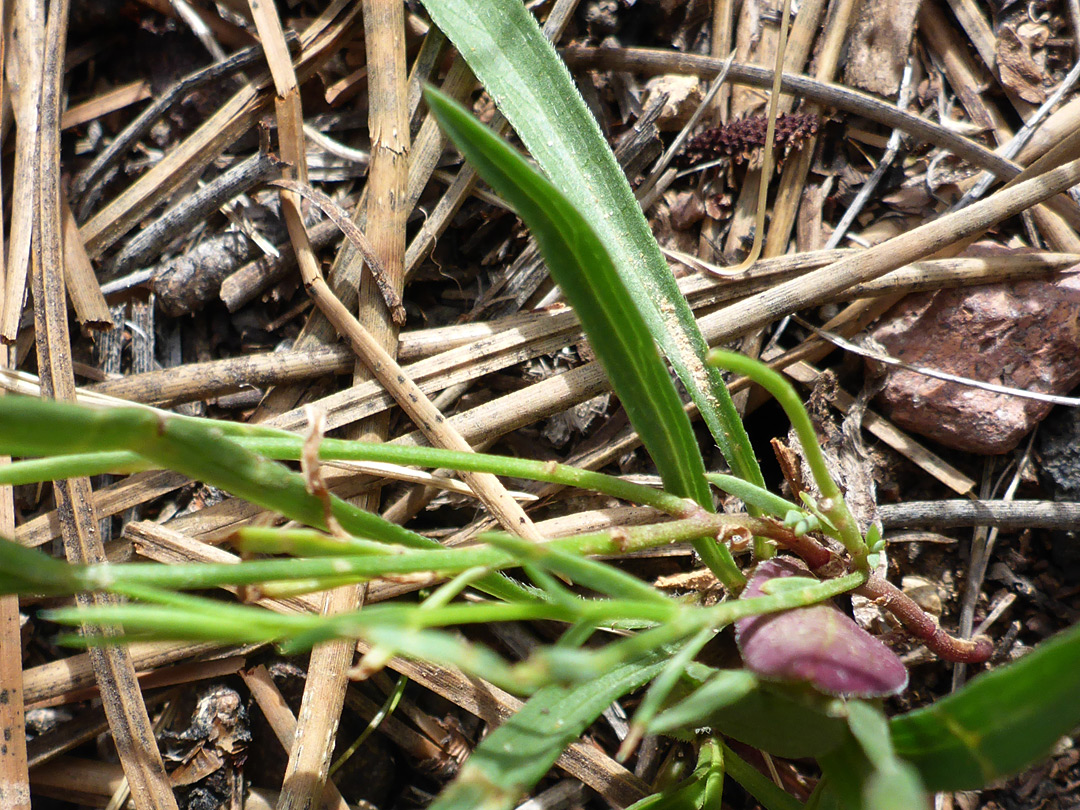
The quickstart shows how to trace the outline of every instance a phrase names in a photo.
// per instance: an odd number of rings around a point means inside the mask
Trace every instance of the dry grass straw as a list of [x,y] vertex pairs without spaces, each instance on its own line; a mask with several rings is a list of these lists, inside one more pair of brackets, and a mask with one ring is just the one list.
[[[305,32],[295,69],[273,10],[260,3],[253,13],[267,51],[275,92],[264,75],[243,88],[198,130],[74,234],[72,217],[61,206],[56,177],[60,24],[50,29],[32,17],[34,3],[14,3],[21,43],[39,40],[52,68],[50,83],[14,82],[17,128],[10,260],[4,280],[6,302],[0,334],[15,340],[30,257],[32,227],[40,216],[42,245],[33,279],[40,287],[37,335],[42,351],[43,384],[62,397],[75,398],[67,338],[65,289],[82,323],[102,323],[104,299],[87,269],[116,239],[247,130],[275,100],[283,155],[305,183],[303,124],[297,87],[334,50],[355,20],[356,7],[339,0]],[[400,370],[393,356],[397,333],[356,251],[349,245],[341,251],[329,287],[322,279],[299,217],[299,200],[285,191],[285,210],[298,260],[321,305],[334,316],[315,315],[293,357],[247,358],[170,372],[168,381],[147,376],[99,386],[157,403],[209,394],[197,378],[214,371],[284,385],[261,412],[272,424],[298,428],[304,416],[291,405],[302,388],[287,383],[348,367],[351,355],[341,348],[318,348],[343,331],[365,359],[388,372],[322,402],[330,427],[361,424],[366,436],[385,439],[385,421],[359,422],[384,413],[396,398],[424,429],[397,439],[402,445],[429,441],[462,450],[555,414],[608,388],[600,366],[590,363],[447,419],[432,407],[426,396],[575,340],[578,328],[569,314],[518,319],[505,331],[485,326],[485,349],[467,343]],[[1015,179],[1023,182],[961,212],[797,278],[791,278],[701,319],[709,339],[724,340],[816,303],[940,286],[945,276],[977,281],[1043,271],[1011,260],[994,265],[930,263],[883,275],[1022,210],[1080,180],[1078,163],[1045,170],[1076,155],[1068,141]],[[213,645],[133,644],[125,655],[83,654],[25,671],[25,700],[49,700],[89,685],[98,669],[137,807],[167,807],[172,802],[134,678],[134,669],[154,669],[208,650]],[[404,245],[404,221],[427,184],[444,143],[430,117],[420,128],[409,166],[407,144],[374,138],[371,175],[357,219],[371,236],[372,249],[399,293],[405,274],[420,263],[473,185],[472,169],[462,167],[411,245]],[[283,744],[295,746],[280,806],[303,807],[319,798],[354,644],[343,642],[325,646],[315,655],[300,717],[283,719]],[[435,67],[442,45],[433,37],[425,60],[405,87],[401,4],[370,0],[365,4],[373,133],[408,132],[421,80]],[[61,509],[18,527],[19,540],[36,546],[62,533],[73,556],[94,558],[94,522],[183,485],[182,475],[144,473],[94,493],[84,481],[58,485]],[[836,59],[824,58],[814,80],[786,76],[781,87],[824,104],[834,104],[916,134],[1007,178],[1021,168],[962,136],[827,81]],[[130,523],[127,534],[151,558],[178,561],[234,559],[208,544],[260,513],[234,500],[163,527]],[[506,694],[453,672],[394,659],[389,666],[494,724],[522,705]],[[625,804],[645,795],[646,787],[595,747],[578,743],[558,763],[611,800]],[[868,413],[863,424],[959,493],[970,491],[975,483],[877,416]],[[573,50],[570,59],[637,69],[708,73],[719,61],[684,56]],[[805,168],[794,159],[786,169],[765,254],[781,253],[787,243]],[[504,490],[480,483],[489,510],[533,536],[540,535]],[[716,289],[722,282],[744,296],[776,279],[755,269],[737,284],[728,278],[694,291],[713,305],[736,293]],[[825,351],[820,340],[781,357],[791,376],[810,385],[818,373],[810,364]],[[1075,245],[1080,208],[1059,196],[1052,203],[1057,214],[1035,214],[1066,229],[1057,244]],[[573,459],[585,467],[599,466],[637,442],[627,430],[602,447]],[[25,784],[26,753],[0,758],[0,784]],[[816,26],[797,23],[787,67],[798,71]],[[401,348],[449,340],[476,340],[476,334],[463,327],[433,336],[407,335]],[[18,638],[16,602],[0,601],[0,639],[6,644]],[[971,0],[949,0],[983,58],[988,42],[972,33]],[[463,97],[472,89],[472,78],[459,60],[444,89]],[[735,65],[735,78],[761,86],[772,79],[771,71]],[[357,607],[361,593],[354,588],[337,593],[326,606],[335,611]],[[574,3],[560,0],[547,22],[552,35],[560,31]],[[361,278],[367,316],[353,317],[348,289]],[[273,601],[274,609],[319,609],[323,604],[309,598]],[[369,599],[383,599],[403,592],[398,584],[372,583]],[[6,729],[20,726],[22,699],[0,715]],[[866,303],[844,312],[852,329],[878,304]],[[9,488],[0,498],[0,520],[12,530]],[[718,5],[716,31],[730,31],[730,13]],[[804,3],[799,21],[814,19],[822,3]],[[34,205],[32,180],[40,171],[43,191]],[[845,26],[833,20],[826,40],[835,41]],[[349,491],[371,490],[372,481],[352,482]],[[33,75],[35,53],[18,60]],[[850,408],[850,397],[842,392],[837,407]],[[403,204],[384,205],[389,194]],[[365,501],[377,505],[377,489]]]
[[[59,401],[76,401],[68,329],[60,193],[59,110],[63,60],[67,29],[68,2],[52,3],[44,39],[37,161],[38,200],[35,209],[35,250],[31,251],[31,283],[35,302],[34,315],[39,366],[44,394]],[[118,647],[102,647],[90,651],[90,659],[102,691],[102,698],[119,757],[136,807],[168,810],[177,806],[157,745],[128,650]],[[53,483],[66,555],[71,562],[98,562],[106,560],[92,505],[89,478],[77,478]],[[77,596],[78,603],[90,605],[112,601],[106,595],[94,594]]]

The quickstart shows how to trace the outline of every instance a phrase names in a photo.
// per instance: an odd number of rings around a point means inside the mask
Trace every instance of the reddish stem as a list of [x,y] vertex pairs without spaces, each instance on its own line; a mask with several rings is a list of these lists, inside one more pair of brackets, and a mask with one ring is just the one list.
[[989,637],[981,635],[969,640],[959,639],[951,636],[941,628],[937,621],[920,608],[915,602],[895,586],[876,573],[863,585],[854,592],[870,599],[896,616],[909,632],[925,644],[927,648],[944,660],[961,663],[982,663],[989,659],[993,652],[993,643]]

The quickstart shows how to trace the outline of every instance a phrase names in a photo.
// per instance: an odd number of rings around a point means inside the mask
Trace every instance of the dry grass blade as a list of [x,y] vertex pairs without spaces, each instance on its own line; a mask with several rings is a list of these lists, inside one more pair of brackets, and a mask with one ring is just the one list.
[[12,30],[17,33],[10,40],[13,46],[7,61],[17,71],[10,71],[6,77],[12,89],[12,104],[17,123],[14,176],[5,278],[3,312],[0,321],[0,338],[10,344],[16,339],[24,305],[29,268],[33,224],[37,195],[36,173],[37,141],[38,137],[42,62],[45,26],[44,12],[41,5],[31,0],[17,0],[12,11]]
[[[265,92],[266,76],[261,76],[244,86],[177,147],[80,228],[90,258],[97,258],[149,211],[169,197],[180,185],[196,176],[229,145],[252,127],[269,106],[272,98]],[[333,51],[333,46],[349,27],[359,10],[342,0],[335,0],[302,37],[299,72],[306,79]]]
[[[874,96],[834,84],[825,83],[803,76],[784,74],[781,85],[783,92],[798,95],[808,100],[868,118],[884,125],[901,130],[924,142],[934,144],[1007,181],[1020,173],[1023,167],[1003,158],[977,142],[919,116],[904,112]],[[723,68],[723,60],[691,54],[636,48],[595,48],[572,46],[562,51],[566,61],[574,67],[653,73],[682,73],[694,75],[713,75]],[[772,82],[772,70],[734,62],[729,71],[730,81],[766,88]],[[1080,214],[1080,208],[1070,199],[1059,196],[1046,204],[1070,221]]]
[[[260,665],[240,674],[260,710],[266,718],[285,751],[291,751],[297,739],[297,720],[264,666]],[[348,804],[332,781],[327,780],[320,796],[322,807],[337,810],[347,810]]]
[[[30,810],[31,802],[25,733],[25,720],[22,665],[21,656],[8,654],[0,656],[0,734],[7,745],[0,747],[0,806],[9,807],[13,810]],[[22,647],[22,633],[18,596],[0,597],[0,649],[11,651]],[[0,489],[0,534],[10,537],[15,533],[15,512],[13,487],[3,485]],[[6,12],[9,4],[0,0],[0,104],[9,101],[8,88],[3,80],[6,44],[8,40],[10,17]],[[3,258],[3,239],[0,235],[0,290],[6,290],[6,268]],[[13,353],[8,347],[0,345],[0,367],[10,367]],[[9,463],[11,458],[0,456],[0,466]]]
[[[314,647],[310,660],[311,678],[306,683],[298,722],[292,734],[282,741],[290,753],[278,806],[282,810],[312,807],[325,795],[327,775],[344,694],[346,668],[350,662],[349,648],[342,641],[333,641]],[[306,184],[307,172],[303,127],[303,117],[295,72],[285,44],[281,23],[273,5],[251,1],[251,11],[267,49],[267,57],[277,90],[276,107],[280,151],[288,166],[287,175]],[[299,198],[294,192],[283,190],[280,194],[282,210],[302,275],[318,273],[318,264],[303,224]],[[363,587],[347,586],[328,593],[323,606],[324,613],[335,613],[356,609],[363,601]],[[335,798],[343,803],[339,793]]]
[[[811,136],[794,157],[785,165],[777,190],[774,209],[764,255],[768,257],[781,255],[786,252],[817,142],[819,136]],[[832,81],[838,65],[846,34],[849,30],[857,4],[854,0],[845,0],[831,7],[822,47],[816,58],[815,79],[824,82]],[[821,115],[821,106],[811,105],[804,113]]]
[[86,329],[105,330],[113,328],[112,318],[106,301],[80,237],[78,227],[65,196],[61,195],[61,210],[63,234],[63,257],[66,287],[78,322]]
[[796,311],[825,301],[831,295],[932,254],[962,239],[981,233],[988,227],[1076,184],[1080,179],[1080,161],[1074,161],[1011,188],[1003,190],[968,208],[923,225],[866,251],[797,279],[779,285],[742,302],[734,304],[702,319],[702,331],[711,339],[734,337]]
[[[10,654],[0,655],[0,734],[5,743],[0,749],[0,806],[14,810],[29,810],[31,800],[28,772],[25,727],[22,662],[21,656]],[[18,596],[0,597],[0,648],[7,651],[18,650],[22,645]],[[6,536],[14,535],[15,519],[12,487],[0,487],[0,533]],[[0,464],[6,464],[10,459],[0,459]]]
[[144,80],[137,80],[105,92],[83,103],[70,107],[64,111],[61,120],[61,129],[68,129],[84,124],[150,97],[151,91],[149,84]]
[[[37,177],[40,187],[35,214],[36,234],[32,278],[37,349],[44,389],[51,397],[64,401],[75,401],[75,389],[72,371],[63,272],[62,222],[59,169],[59,102],[62,77],[63,51],[67,28],[68,2],[52,4],[46,31],[43,66],[37,163]],[[93,650],[91,657],[118,752],[137,809],[171,810],[177,806],[136,680],[134,668],[126,648],[109,647]],[[92,507],[90,482],[86,477],[54,482],[66,555],[72,562],[97,562],[106,559]],[[109,599],[101,594],[79,596],[80,604],[99,604]]]
[[[40,0],[0,0],[5,24],[8,166],[6,196],[10,268],[0,267],[0,337],[14,342],[0,358],[0,392],[52,393],[103,408],[131,402],[303,431],[309,402],[324,413],[326,435],[556,459],[586,469],[618,467],[637,483],[657,484],[648,459],[611,388],[573,311],[548,306],[560,296],[510,208],[475,185],[471,165],[454,163],[440,129],[420,104],[421,87],[433,83],[500,128],[499,92],[482,88],[421,7],[394,0],[324,0],[307,4],[222,0],[218,4],[140,0],[104,29],[84,27],[78,4],[54,0],[54,16],[72,5],[63,82],[78,105],[55,117],[59,72],[40,82],[43,61],[61,55],[58,28],[47,31]],[[962,564],[944,562],[971,599],[997,578],[986,620],[1004,654],[1018,627],[1039,640],[1077,616],[1067,574],[1023,565],[1055,529],[1069,529],[1077,511],[1045,501],[1001,503],[987,482],[985,501],[902,502],[914,481],[922,497],[971,498],[980,462],[922,442],[868,408],[856,356],[843,362],[816,327],[854,343],[906,293],[1023,280],[1017,289],[1071,293],[1080,256],[1080,196],[1053,193],[1080,179],[1080,95],[1074,86],[1079,0],[996,8],[994,19],[974,0],[861,0],[802,0],[794,17],[782,76],[772,68],[780,3],[713,2],[711,22],[681,7],[557,1],[526,5],[566,56],[579,89],[646,210],[702,331],[713,344],[743,332],[743,353],[760,354],[811,394],[826,433],[841,420],[874,439],[866,458],[884,489],[885,527],[983,525],[1030,532],[1006,559],[1016,579],[979,552],[966,579]],[[345,640],[317,645],[287,707],[261,662],[279,661],[274,649],[156,642],[56,659],[51,625],[37,620],[55,601],[0,599],[0,645],[24,656],[0,661],[0,725],[20,742],[25,709],[64,708],[76,717],[25,745],[0,749],[0,805],[29,809],[32,798],[120,804],[127,768],[138,807],[169,806],[171,753],[160,768],[144,707],[156,714],[158,688],[206,672],[250,694],[275,731],[255,734],[234,805],[311,809],[358,801],[349,768],[326,774],[336,736],[348,743],[353,721],[395,706],[377,731],[396,752],[395,777],[418,793],[370,799],[385,807],[443,788],[453,762],[524,706],[515,697],[453,669],[376,654],[360,663],[392,669],[413,682],[400,704],[379,704],[393,673],[350,688],[345,674],[371,648]],[[239,527],[278,525],[282,517],[168,471],[59,483],[31,501],[30,487],[0,490],[0,534],[37,547],[62,536],[71,559],[134,556],[164,566],[241,561],[223,545]],[[503,525],[543,538],[663,523],[666,515],[555,484],[527,485],[530,511],[559,517],[533,525],[495,478],[477,476],[486,506],[454,479],[372,465],[321,463],[325,490],[453,547],[475,545],[477,533]],[[255,125],[271,106],[289,179],[240,198],[242,233],[230,231],[215,207],[153,245],[199,269],[233,237],[248,250],[214,277],[222,287],[178,317],[147,258],[126,252],[162,213],[188,203],[189,191],[252,154]],[[707,82],[714,83],[699,112],[720,122],[757,112],[774,80],[783,111],[837,110],[773,144],[784,152],[762,252],[768,258],[736,271],[709,263],[726,248],[745,252],[756,203],[755,169],[766,134],[725,127],[700,139],[731,158],[650,175],[656,156],[677,154],[703,115],[690,116]],[[572,779],[533,793],[528,807],[592,799],[621,807],[643,798],[672,742],[658,738],[629,773],[605,753],[614,738],[599,724],[557,762]],[[264,592],[228,588],[215,596],[287,614],[360,610],[360,625],[404,609],[445,579],[427,570],[314,594],[279,583]],[[522,623],[442,627],[499,652],[526,674],[536,651]],[[1039,70],[1042,107],[1014,92],[1001,31],[1023,19],[1020,37]],[[693,567],[691,544],[681,543],[610,561],[645,582],[656,580],[654,566]],[[111,47],[136,28],[155,56],[196,56],[166,70],[131,60],[141,74],[114,70]],[[927,531],[890,560],[892,578],[943,573],[920,555],[954,552]],[[1071,750],[1023,784],[1031,804],[1075,775]],[[125,766],[82,759],[95,735],[112,731]],[[959,195],[992,178],[997,194],[959,214],[941,216]],[[775,763],[786,791],[801,777],[808,797],[814,777],[807,762]],[[744,378],[735,380],[749,414],[769,398]],[[628,47],[647,41],[657,49],[589,48],[615,30]],[[462,728],[450,734],[421,707],[431,700]],[[913,80],[898,101],[885,84],[899,79],[905,53]],[[819,251],[832,226],[834,235],[870,250]],[[20,275],[35,288],[37,323],[30,330]],[[93,274],[126,262],[132,267],[102,289]],[[492,607],[461,592],[448,614]],[[1024,121],[1032,140],[993,152]],[[950,258],[976,239],[1008,245]],[[1012,785],[999,785],[979,801],[1007,804]],[[55,197],[57,153],[72,191]],[[715,75],[735,44],[739,54],[726,81]],[[758,410],[747,429],[769,433],[769,412]],[[305,470],[322,431],[310,432]],[[332,272],[319,270],[338,244]],[[162,26],[185,41],[166,44]],[[119,325],[92,338],[85,329]],[[314,207],[330,216],[313,226]]]

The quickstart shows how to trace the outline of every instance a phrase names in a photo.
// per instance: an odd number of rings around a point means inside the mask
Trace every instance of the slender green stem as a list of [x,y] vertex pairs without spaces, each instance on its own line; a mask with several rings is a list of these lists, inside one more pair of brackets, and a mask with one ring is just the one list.
[[686,667],[715,635],[714,628],[703,628],[681,648],[661,673],[653,682],[635,713],[630,726],[630,731],[620,747],[617,756],[618,761],[624,762],[635,749],[642,738],[649,724],[662,708],[671,693],[684,675]]
[[[173,565],[123,564],[72,566],[54,560],[39,552],[0,539],[0,593],[30,592],[71,593],[80,590],[108,590],[133,584],[184,590],[196,590],[229,585],[252,585],[310,580],[312,584],[358,582],[386,576],[435,571],[448,576],[476,567],[499,569],[517,566],[519,560],[512,554],[488,545],[451,549],[407,549],[365,544],[361,552],[352,551],[347,542],[337,556],[246,561],[238,564],[181,564]],[[791,532],[771,522],[745,516],[719,515],[702,512],[694,518],[559,539],[541,545],[543,549],[577,555],[620,554],[737,531],[788,539]],[[243,550],[278,550],[266,543],[267,529],[242,529],[236,544]],[[37,571],[32,581],[20,572]],[[526,593],[527,602],[536,599],[533,593]],[[520,586],[509,595],[517,599]],[[715,548],[726,550],[724,546],[710,541]]]
[[761,513],[769,515],[780,520],[785,520],[791,511],[801,512],[807,519],[813,518],[802,507],[765,489],[735,476],[720,474],[706,474],[707,480],[722,491],[738,498],[748,505],[757,508]]
[[868,548],[859,530],[857,522],[847,506],[841,490],[830,474],[815,431],[801,399],[790,384],[782,375],[760,362],[736,353],[714,348],[707,357],[710,364],[744,374],[767,390],[779,403],[787,415],[799,439],[806,462],[822,497],[819,508],[836,527],[841,541],[850,553],[857,568],[867,568]]
[[136,453],[125,451],[109,451],[66,455],[37,459],[18,461],[0,467],[0,485],[14,486],[84,476],[91,476],[108,473],[129,474],[147,469],[150,465]]
[[392,691],[361,733],[357,738],[331,765],[327,776],[332,777],[359,749],[363,744],[380,726],[385,719],[393,713],[399,703],[409,679],[404,676],[399,676]]
[[[320,459],[327,461],[369,461],[471,472],[482,472],[591,490],[630,502],[653,507],[671,515],[679,516],[685,513],[687,505],[684,499],[666,492],[608,475],[561,464],[477,453],[470,453],[427,447],[409,447],[390,444],[324,439],[320,445]],[[38,445],[23,441],[17,446],[18,454],[30,456],[48,453],[50,457],[15,462],[0,470],[0,484],[24,484],[75,476],[109,473],[124,474],[156,466],[132,449],[54,455],[55,443],[43,439]],[[268,436],[266,428],[254,429],[250,426],[170,415],[168,422],[178,421],[228,437],[237,444],[268,459],[296,461],[300,458],[304,439],[279,430]],[[135,425],[154,415],[142,409],[118,409],[117,414],[131,413]],[[1,433],[0,445],[8,449]]]
[[[336,460],[375,461],[470,472],[481,472],[563,485],[598,492],[630,502],[653,507],[672,515],[682,515],[687,509],[686,500],[660,490],[623,480],[617,477],[552,462],[545,462],[478,453],[469,453],[426,447],[411,447],[329,439],[325,439],[320,445],[320,459],[327,461]],[[268,458],[298,460],[303,441],[298,437],[283,438],[242,438],[238,442]]]

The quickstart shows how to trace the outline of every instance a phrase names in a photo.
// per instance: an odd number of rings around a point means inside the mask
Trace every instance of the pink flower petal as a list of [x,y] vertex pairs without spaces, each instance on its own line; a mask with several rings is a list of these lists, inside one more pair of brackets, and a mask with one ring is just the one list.
[[[756,674],[769,679],[806,682],[826,694],[864,697],[882,696],[899,693],[907,686],[908,672],[898,657],[880,641],[866,632],[830,602],[773,614],[742,619],[736,622],[736,640],[747,668]],[[786,557],[767,560],[760,564],[742,594],[742,599],[762,595],[762,586],[769,580],[780,577],[812,577],[803,561]]]

